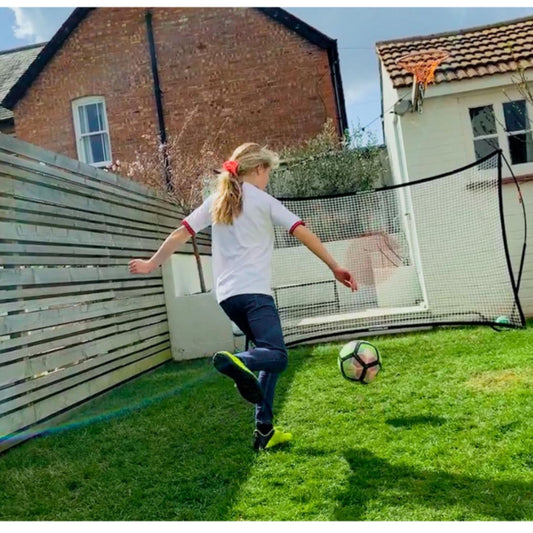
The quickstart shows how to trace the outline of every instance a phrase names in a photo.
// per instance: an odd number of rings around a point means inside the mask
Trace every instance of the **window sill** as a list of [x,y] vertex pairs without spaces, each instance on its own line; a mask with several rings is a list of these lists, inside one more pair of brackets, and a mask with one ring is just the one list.
[[84,163],[94,167],[96,168],[103,169],[108,168],[113,164],[110,160],[109,162],[90,163]]
[[[516,176],[516,180],[520,183],[526,182],[533,181],[533,174],[524,174],[522,175]],[[505,185],[506,184],[510,184],[514,183],[514,179],[511,177],[506,177],[502,179],[502,183]]]

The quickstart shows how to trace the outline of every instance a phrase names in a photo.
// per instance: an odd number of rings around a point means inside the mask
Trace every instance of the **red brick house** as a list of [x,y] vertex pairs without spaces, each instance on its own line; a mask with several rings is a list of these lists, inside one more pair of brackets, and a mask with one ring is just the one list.
[[191,108],[199,107],[187,141],[191,151],[197,149],[212,130],[226,123],[220,139],[220,152],[226,156],[236,144],[251,140],[276,148],[299,143],[317,134],[327,119],[332,119],[340,134],[347,126],[336,40],[329,38],[281,8],[76,8],[0,103],[14,113],[17,138],[98,166],[107,166],[115,160],[129,160],[134,152],[146,146],[145,134],[164,137],[178,134]]

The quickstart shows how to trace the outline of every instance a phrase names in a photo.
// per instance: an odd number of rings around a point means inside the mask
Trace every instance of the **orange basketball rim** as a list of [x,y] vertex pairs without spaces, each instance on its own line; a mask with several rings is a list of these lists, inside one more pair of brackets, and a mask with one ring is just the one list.
[[414,75],[415,79],[415,83],[422,83],[425,89],[429,83],[433,81],[436,68],[446,59],[449,57],[449,52],[442,50],[428,50],[424,51],[418,51],[410,53],[398,59],[396,63],[402,68]]

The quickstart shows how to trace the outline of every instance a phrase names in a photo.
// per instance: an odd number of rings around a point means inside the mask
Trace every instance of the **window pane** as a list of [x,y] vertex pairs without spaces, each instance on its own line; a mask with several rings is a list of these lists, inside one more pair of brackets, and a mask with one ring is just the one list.
[[531,132],[526,132],[528,133],[511,135],[508,137],[509,141],[509,148],[512,164],[519,164],[533,161],[533,144]]
[[81,142],[82,142],[83,150],[83,156],[82,160],[86,163],[90,164],[94,162],[92,159],[92,153],[90,143],[90,138],[88,137],[82,137]]
[[107,136],[106,134],[98,134],[89,136],[83,138],[84,151],[86,158],[85,162],[90,164],[103,162],[105,161],[109,161],[109,146]]
[[526,104],[525,100],[518,100],[520,101],[507,102],[503,104],[506,128],[509,132],[525,130],[529,129]]
[[109,137],[108,133],[103,133],[102,136],[104,155],[104,161],[111,161],[110,150],[109,141]]
[[499,148],[498,138],[494,137],[494,138],[475,140],[474,144],[476,159],[479,159],[493,152]]
[[493,134],[497,134],[495,120],[492,105],[469,109],[471,122],[473,131],[474,137]]
[[105,125],[104,124],[104,106],[101,102],[97,104],[98,116],[99,131],[102,131],[106,129]]
[[83,134],[87,133],[87,124],[85,106],[80,106],[82,107],[78,107],[78,113],[81,132],[81,134]]
[[88,129],[85,133],[100,131],[102,131],[102,126],[101,115],[102,113],[101,108],[101,104],[90,104],[85,106],[87,115]]

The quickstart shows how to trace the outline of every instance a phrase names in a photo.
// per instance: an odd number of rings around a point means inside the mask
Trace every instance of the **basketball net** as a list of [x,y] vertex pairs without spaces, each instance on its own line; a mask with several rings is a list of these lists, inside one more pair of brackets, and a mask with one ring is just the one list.
[[427,51],[419,51],[408,54],[398,59],[396,62],[399,66],[413,75],[413,81],[412,110],[422,111],[422,104],[425,90],[428,84],[433,82],[435,70],[443,61],[449,57],[449,52],[442,50],[429,50]]

